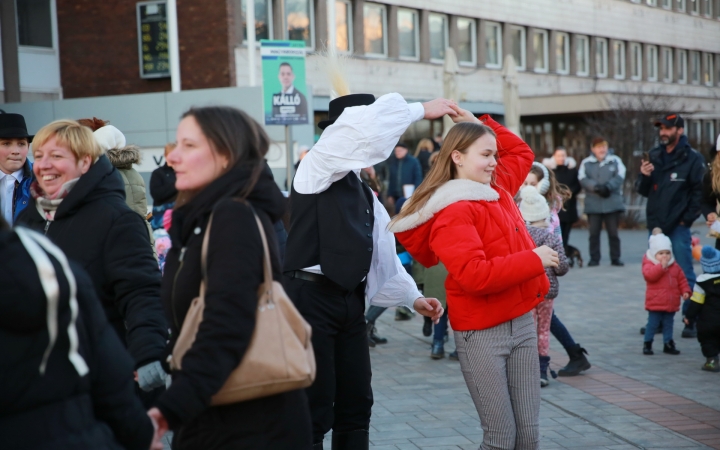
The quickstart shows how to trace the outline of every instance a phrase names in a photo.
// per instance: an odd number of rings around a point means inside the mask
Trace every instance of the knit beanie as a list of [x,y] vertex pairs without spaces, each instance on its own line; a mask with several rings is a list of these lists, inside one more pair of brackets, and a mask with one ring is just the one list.
[[550,210],[546,200],[534,186],[527,186],[521,189],[520,194],[521,199],[520,208],[521,213],[525,221],[530,223],[545,220],[550,216]]
[[704,246],[702,249],[700,262],[703,270],[706,273],[720,273],[720,252],[714,248],[709,246]]
[[670,251],[672,257],[672,244],[670,240],[667,236],[663,234],[661,228],[656,228],[652,230],[652,234],[649,239],[649,248],[647,252],[648,258],[652,261],[656,261],[656,256],[658,252],[663,251]]
[[113,149],[119,149],[126,146],[126,138],[120,130],[111,125],[105,125],[104,127],[100,128],[93,132],[96,140],[100,145],[104,152]]

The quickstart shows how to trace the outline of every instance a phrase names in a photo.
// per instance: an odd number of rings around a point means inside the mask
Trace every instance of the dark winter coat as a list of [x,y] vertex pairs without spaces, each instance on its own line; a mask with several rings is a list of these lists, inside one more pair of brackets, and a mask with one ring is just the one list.
[[[578,179],[586,194],[583,211],[587,214],[604,214],[624,211],[625,209],[622,187],[625,179],[626,169],[621,159],[615,155],[608,154],[602,162],[598,161],[594,154],[586,158],[579,164]],[[609,196],[601,196],[595,189],[600,186],[605,186],[609,191]]]
[[43,232],[73,260],[81,264],[90,276],[110,322],[126,345],[137,367],[159,360],[164,356],[167,337],[167,325],[160,301],[160,274],[157,262],[153,255],[145,220],[126,205],[123,180],[106,156],[101,156],[78,181],[56,211],[54,221],[48,223],[38,212],[34,198],[26,210],[20,215],[18,222],[38,231]]
[[430,169],[430,165],[429,160],[430,160],[431,152],[423,149],[417,154],[416,158],[420,164],[423,178],[426,176]]
[[408,153],[404,158],[398,159],[393,156],[389,161],[389,185],[387,195],[396,198],[401,198],[405,197],[403,190],[403,185],[409,184],[414,185],[416,189],[423,180],[421,166],[418,160]]
[[572,197],[564,202],[563,208],[558,213],[559,221],[562,223],[575,223],[579,218],[577,207],[577,195],[581,192],[582,187],[578,179],[578,169],[574,167],[565,166],[558,166],[552,169],[558,182],[568,187],[572,193]]
[[638,193],[648,198],[646,211],[648,229],[660,227],[667,236],[679,225],[690,227],[695,220],[700,216],[702,199],[702,182],[705,171],[705,163],[703,157],[695,150],[691,148],[687,136],[682,135],[672,153],[668,155],[662,155],[666,150],[665,145],[660,145],[649,151],[650,161],[654,166],[654,170],[649,177],[640,174],[636,182],[636,189]]
[[702,274],[697,279],[695,287],[690,304],[686,313],[686,317],[692,320],[697,318],[697,327],[698,333],[714,333],[720,337],[720,274]]
[[81,449],[114,450],[129,449],[148,450],[153,434],[153,427],[134,391],[133,362],[105,317],[91,281],[79,266],[72,266],[77,285],[78,316],[75,325],[79,344],[78,352],[89,368],[88,374],[81,377],[67,355],[70,347],[67,328],[70,322],[69,284],[59,263],[53,256],[48,255],[57,275],[60,295],[58,305],[58,335],[49,357],[44,375],[40,375],[39,368],[49,342],[47,323],[47,302],[35,264],[15,233],[0,230],[0,362],[0,449],[72,450]]
[[285,213],[286,200],[274,182],[269,168],[265,166],[263,173],[248,198],[252,208],[232,199],[240,195],[250,176],[250,169],[240,167],[232,169],[205,188],[188,203],[173,210],[171,233],[172,247],[166,258],[162,295],[173,335],[177,337],[192,300],[199,295],[201,280],[201,248],[209,217],[213,214],[207,261],[208,280],[202,324],[194,342],[183,358],[183,370],[173,372],[173,385],[158,399],[158,405],[180,442],[179,448],[218,449],[224,440],[226,448],[252,448],[303,449],[311,446],[311,429],[305,391],[296,391],[225,406],[211,407],[210,401],[242,359],[250,343],[255,325],[258,287],[262,280],[263,248],[252,209],[262,221],[271,251],[274,280],[282,279],[273,224]]
[[153,206],[160,206],[169,203],[174,202],[177,196],[178,192],[175,187],[176,177],[174,170],[166,164],[152,171],[150,182],[150,193],[153,199]]

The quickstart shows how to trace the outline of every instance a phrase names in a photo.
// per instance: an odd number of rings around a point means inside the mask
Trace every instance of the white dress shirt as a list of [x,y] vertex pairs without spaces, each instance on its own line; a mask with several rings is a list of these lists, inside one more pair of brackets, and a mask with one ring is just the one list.
[[[360,170],[387,160],[399,139],[411,123],[423,119],[424,109],[421,103],[408,104],[398,93],[383,95],[371,105],[346,108],[335,123],[326,128],[316,144],[300,163],[292,185],[299,194],[318,194],[328,189],[333,182],[340,180],[352,171],[359,177]],[[413,279],[403,267],[397,255],[394,234],[387,230],[390,219],[383,205],[374,197],[373,255],[367,279],[366,294],[370,304],[385,307],[404,305],[412,310],[415,299],[422,297]],[[323,274],[320,265],[302,269],[314,273]]]
[[21,183],[23,179],[23,168],[11,174],[5,174],[4,172],[0,172],[0,208],[2,211],[2,215],[9,224],[13,225],[13,199],[16,181]]

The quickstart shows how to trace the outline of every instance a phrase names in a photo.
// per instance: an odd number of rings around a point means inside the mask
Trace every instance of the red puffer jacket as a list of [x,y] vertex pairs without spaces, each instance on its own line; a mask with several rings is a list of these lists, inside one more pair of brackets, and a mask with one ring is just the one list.
[[517,136],[487,116],[480,118],[497,133],[498,161],[495,182],[490,185],[459,179],[449,181],[437,189],[422,209],[392,224],[391,230],[414,258],[426,267],[430,267],[442,261],[449,273],[445,283],[450,322],[455,331],[464,331],[486,329],[508,321],[530,311],[541,302],[549,289],[549,282],[540,258],[532,251],[535,247],[513,198],[529,172],[534,156],[532,150]]
[[685,293],[692,294],[692,291],[682,270],[678,264],[672,260],[667,269],[663,269],[662,265],[655,260],[653,262],[647,254],[643,257],[642,272],[647,284],[645,306],[646,311],[677,312],[680,308],[680,298]]

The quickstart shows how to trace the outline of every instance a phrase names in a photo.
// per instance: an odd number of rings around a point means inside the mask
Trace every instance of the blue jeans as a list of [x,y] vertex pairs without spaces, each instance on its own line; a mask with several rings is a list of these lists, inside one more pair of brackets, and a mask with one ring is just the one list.
[[648,322],[647,322],[644,340],[646,342],[652,342],[655,333],[659,325],[662,324],[663,340],[665,344],[674,339],[673,338],[673,321],[675,313],[673,312],[648,311]]
[[[672,243],[673,255],[676,261],[684,272],[691,290],[693,289],[696,281],[696,276],[693,267],[693,261],[691,245],[691,232],[688,226],[678,225],[671,233],[667,234]],[[682,313],[685,314],[690,304],[690,300],[684,300],[682,307]]]
[[444,343],[445,335],[447,334],[448,324],[448,310],[446,307],[444,313],[440,318],[438,323],[433,326],[434,330],[433,337],[434,343],[439,341]]
[[570,350],[575,348],[576,344],[572,337],[567,329],[553,311],[551,320],[550,331],[555,338],[563,345],[564,349],[569,352]]
[[366,312],[366,321],[374,323],[387,308],[374,305],[370,305]]

